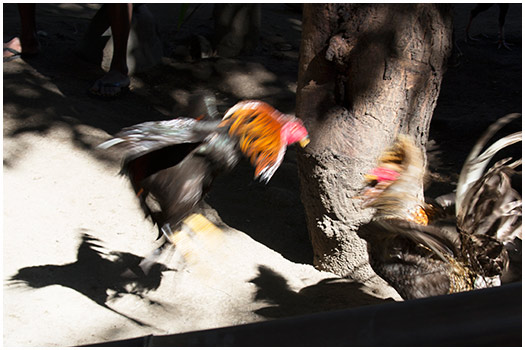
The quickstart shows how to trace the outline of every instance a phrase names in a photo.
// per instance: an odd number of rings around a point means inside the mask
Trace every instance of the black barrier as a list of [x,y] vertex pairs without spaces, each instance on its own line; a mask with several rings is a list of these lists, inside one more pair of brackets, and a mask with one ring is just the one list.
[[522,288],[520,282],[509,284],[504,286],[442,296],[342,310],[319,313],[242,325],[170,335],[144,337],[91,345],[89,346],[521,346],[522,342]]

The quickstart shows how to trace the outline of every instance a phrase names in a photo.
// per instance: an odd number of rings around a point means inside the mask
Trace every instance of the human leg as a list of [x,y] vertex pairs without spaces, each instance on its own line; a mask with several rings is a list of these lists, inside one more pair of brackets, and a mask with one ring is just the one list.
[[105,11],[111,28],[113,40],[113,54],[109,71],[103,77],[96,81],[90,91],[94,94],[111,97],[117,96],[121,91],[129,86],[130,82],[128,75],[127,56],[127,46],[131,23],[133,4],[105,4]]
[[498,48],[504,47],[505,48],[509,50],[511,50],[507,43],[505,42],[504,27],[506,16],[509,8],[509,4],[498,4],[499,8],[498,27],[499,31],[498,32]]
[[14,56],[27,55],[33,55],[38,53],[40,49],[40,45],[38,41],[36,30],[35,8],[35,4],[19,4],[18,6],[21,26],[21,33],[20,37],[16,37],[4,44],[3,49],[4,47],[3,54],[4,60]]
[[470,12],[469,19],[466,28],[466,39],[469,40],[477,40],[470,36],[470,28],[475,17],[480,13],[485,11],[489,9],[493,4],[488,4],[485,3],[481,4],[477,4]]

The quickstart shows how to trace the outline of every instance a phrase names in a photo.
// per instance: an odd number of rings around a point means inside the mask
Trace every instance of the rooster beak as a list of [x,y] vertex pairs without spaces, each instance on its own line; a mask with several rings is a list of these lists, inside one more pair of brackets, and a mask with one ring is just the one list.
[[366,174],[364,175],[365,181],[366,182],[370,182],[379,180],[377,179],[379,178],[375,175],[370,174]]
[[303,148],[307,146],[309,144],[310,140],[308,136],[305,137],[301,140],[299,142],[300,146]]

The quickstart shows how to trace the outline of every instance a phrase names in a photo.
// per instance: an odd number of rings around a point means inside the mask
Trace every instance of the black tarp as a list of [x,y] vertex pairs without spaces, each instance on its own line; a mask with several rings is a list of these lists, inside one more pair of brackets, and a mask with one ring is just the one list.
[[522,346],[522,290],[520,282],[509,284],[504,286],[442,296],[342,310],[319,313],[236,326],[213,329],[170,335],[144,337],[91,345],[92,346]]

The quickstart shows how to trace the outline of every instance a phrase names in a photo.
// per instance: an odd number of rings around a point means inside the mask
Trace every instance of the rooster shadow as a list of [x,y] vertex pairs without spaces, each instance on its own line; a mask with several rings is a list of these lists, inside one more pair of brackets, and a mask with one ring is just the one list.
[[258,268],[258,276],[249,281],[256,286],[256,291],[253,300],[263,302],[273,305],[260,308],[253,312],[264,317],[275,318],[288,317],[320,312],[350,308],[368,305],[372,305],[396,301],[391,298],[384,299],[370,295],[362,290],[363,286],[361,283],[340,278],[330,278],[324,279],[317,283],[303,288],[296,292],[288,285],[287,281],[282,275],[261,264]]
[[124,317],[140,326],[155,327],[139,320],[124,314],[110,307],[107,302],[111,300],[129,294],[133,295],[153,305],[163,307],[159,303],[148,298],[145,293],[155,290],[160,286],[163,271],[169,270],[165,265],[154,262],[146,275],[139,265],[144,258],[126,252],[112,252],[104,254],[97,250],[103,248],[99,240],[83,232],[77,254],[77,262],[61,265],[45,265],[26,267],[22,268],[8,280],[7,285],[15,287],[24,286],[36,289],[54,285],[59,285],[77,291],[95,302],[99,305]]

